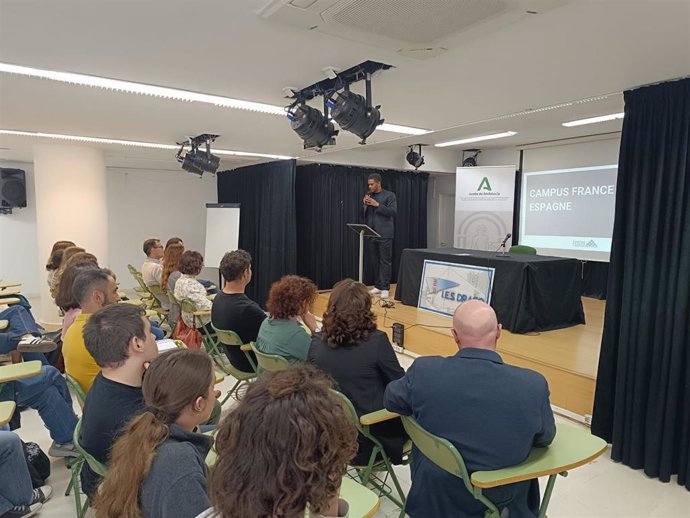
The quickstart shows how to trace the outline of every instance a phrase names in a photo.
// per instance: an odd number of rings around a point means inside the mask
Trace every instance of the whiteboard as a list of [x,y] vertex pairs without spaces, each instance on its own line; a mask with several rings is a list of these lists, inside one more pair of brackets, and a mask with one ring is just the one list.
[[229,251],[237,250],[239,246],[240,204],[209,204],[206,204],[206,231],[204,261],[206,267],[211,268],[218,268],[222,258]]

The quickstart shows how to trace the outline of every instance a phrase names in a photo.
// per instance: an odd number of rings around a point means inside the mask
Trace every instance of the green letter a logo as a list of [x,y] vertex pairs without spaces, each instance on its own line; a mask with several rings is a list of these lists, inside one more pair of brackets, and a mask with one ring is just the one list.
[[477,191],[483,190],[492,191],[492,190],[488,177],[485,176],[480,183],[478,189],[477,187]]

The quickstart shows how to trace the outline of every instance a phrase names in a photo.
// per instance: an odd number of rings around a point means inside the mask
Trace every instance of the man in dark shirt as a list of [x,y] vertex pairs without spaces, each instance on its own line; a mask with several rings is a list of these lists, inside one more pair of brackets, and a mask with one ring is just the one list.
[[[107,464],[110,450],[120,432],[130,419],[145,407],[141,387],[146,365],[158,356],[158,349],[148,321],[139,307],[127,304],[112,304],[92,314],[84,329],[84,339],[87,350],[102,369],[88,393],[83,413],[80,445],[100,462]],[[84,463],[81,473],[82,488],[87,495],[93,495],[99,482],[99,477]]]
[[[212,323],[218,329],[229,331],[233,331],[238,334],[244,344],[255,341],[260,327],[266,315],[259,305],[246,296],[244,292],[252,277],[251,260],[251,255],[243,250],[236,250],[225,254],[220,264],[220,272],[225,280],[225,284],[221,292],[216,295],[212,305]],[[251,372],[252,368],[246,355],[237,347],[224,346],[225,353],[234,367],[245,372]],[[250,353],[255,365],[257,360],[254,355]]]
[[[485,303],[474,300],[460,305],[454,315],[452,332],[460,351],[453,357],[424,357],[416,359],[403,378],[389,383],[384,394],[384,406],[391,411],[414,417],[421,426],[431,433],[449,440],[462,455],[469,473],[481,470],[494,470],[518,464],[525,460],[533,446],[542,447],[551,444],[556,432],[553,414],[550,407],[548,384],[542,375],[531,370],[505,365],[495,350],[501,329],[493,309]],[[419,452],[414,451],[412,467],[412,483],[405,510],[411,518],[482,518],[486,508],[467,491],[462,481],[434,464]],[[539,501],[538,481],[532,480],[486,490],[484,494],[501,509],[508,507],[510,518],[537,517]]]
[[381,184],[382,179],[379,174],[375,173],[368,176],[368,185],[369,191],[363,198],[364,207],[365,223],[382,237],[367,239],[367,260],[375,265],[375,287],[369,292],[373,295],[379,294],[384,300],[389,297],[390,282],[392,273],[392,258],[394,231],[394,220],[397,210],[397,200],[395,194],[390,191],[383,190]]

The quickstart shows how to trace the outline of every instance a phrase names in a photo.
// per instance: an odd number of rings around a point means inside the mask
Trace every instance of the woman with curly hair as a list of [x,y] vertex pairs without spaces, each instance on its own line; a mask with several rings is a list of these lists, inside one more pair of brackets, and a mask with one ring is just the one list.
[[77,246],[70,246],[63,249],[62,259],[60,264],[52,278],[50,289],[52,298],[55,299],[58,293],[60,281],[65,270],[69,266],[68,263],[69,259],[76,254],[85,252],[85,249]]
[[[375,316],[371,310],[371,297],[364,285],[351,279],[346,279],[336,284],[331,293],[327,309],[324,314],[322,331],[313,338],[308,358],[323,371],[334,379],[340,391],[351,400],[358,416],[383,409],[383,396],[387,384],[402,377],[404,372],[386,334],[376,328]],[[382,444],[394,464],[401,464],[403,447],[407,437],[399,418],[372,426],[371,431]],[[359,451],[355,462],[366,464],[372,449],[372,442],[360,435],[359,442]]]
[[209,493],[214,507],[196,518],[303,518],[308,506],[312,517],[347,517],[348,503],[339,499],[339,488],[348,464],[356,450],[356,428],[340,403],[330,391],[331,382],[309,364],[297,364],[284,371],[266,373],[250,385],[245,396],[223,421],[216,437],[217,460],[209,477]]
[[205,459],[212,445],[212,438],[197,432],[197,426],[208,420],[215,403],[214,383],[215,379],[212,361],[205,352],[182,349],[165,353],[153,361],[144,374],[142,389],[146,407],[142,413],[131,420],[111,450],[107,475],[100,486],[94,501],[96,518],[193,518],[210,506],[206,486],[207,470]]
[[312,281],[306,278],[294,275],[287,275],[272,284],[267,303],[267,309],[271,317],[264,320],[257,335],[256,348],[261,352],[280,356],[291,362],[306,360],[311,340],[311,336],[316,329],[317,325],[315,317],[310,310],[317,295],[317,287]]

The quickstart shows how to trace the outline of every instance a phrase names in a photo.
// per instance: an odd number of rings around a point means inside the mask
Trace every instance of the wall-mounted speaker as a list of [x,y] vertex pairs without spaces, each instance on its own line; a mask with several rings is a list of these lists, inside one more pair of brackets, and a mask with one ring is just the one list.
[[25,171],[18,169],[4,168],[0,168],[0,209],[8,209],[26,207],[26,186]]

